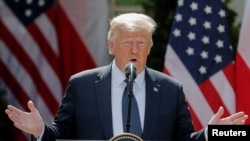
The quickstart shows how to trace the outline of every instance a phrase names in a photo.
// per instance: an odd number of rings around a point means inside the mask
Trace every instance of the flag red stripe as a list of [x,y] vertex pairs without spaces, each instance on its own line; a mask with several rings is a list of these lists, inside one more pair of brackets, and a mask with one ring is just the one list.
[[3,74],[1,75],[5,77],[2,77],[2,78],[5,84],[10,88],[13,93],[13,94],[22,106],[24,109],[25,110],[29,111],[26,104],[29,99],[30,101],[30,99],[19,84],[18,83],[15,78],[16,77],[12,75],[6,67],[4,63],[0,60],[0,74]]
[[40,75],[39,72],[36,67],[33,63],[29,58],[26,53],[19,44],[16,40],[9,32],[2,23],[1,21],[0,23],[1,30],[0,32],[5,34],[6,35],[2,37],[3,41],[5,41],[6,44],[12,52],[19,60],[22,65],[26,70],[32,78],[34,82],[36,82],[37,90],[40,94],[42,98],[43,98],[45,102],[50,108],[49,108],[52,114],[56,114],[55,113],[57,110],[59,105],[58,103],[52,95],[52,94],[48,89],[46,85]]
[[[250,71],[250,70],[247,65],[245,61],[244,61],[238,51],[237,53],[236,76],[237,76],[236,79],[235,86],[237,95],[236,100],[237,98],[237,108],[236,106],[237,111],[243,111],[247,114],[250,115],[250,108],[247,107],[249,107],[250,93],[248,92],[249,90]],[[247,120],[247,123],[250,124],[250,120]]]
[[199,119],[193,109],[191,105],[189,103],[189,108],[191,115],[194,125],[195,131],[197,131],[203,128],[203,127]]
[[27,29],[30,34],[36,42],[36,43],[43,54],[43,55],[48,61],[48,62],[55,72],[55,74],[56,74],[58,78],[59,76],[60,71],[58,66],[59,62],[58,56],[56,55],[47,41],[42,34],[39,29],[36,25],[35,22],[32,23],[27,26]]
[[57,28],[56,23],[57,20],[58,22],[56,15],[57,17],[56,13],[58,13],[54,11],[56,11],[57,4],[56,7],[53,7],[47,10],[46,13],[44,13],[50,21],[51,23],[55,28],[56,29]]
[[216,113],[219,107],[222,106],[223,106],[225,110],[224,114],[227,115],[229,115],[229,112],[221,99],[218,93],[209,79],[208,80],[199,85],[199,87],[203,94],[210,106],[214,113]]
[[226,77],[228,81],[228,82],[235,91],[234,87],[235,75],[234,77],[235,65],[234,67],[235,64],[234,63],[230,63],[230,64],[223,68],[223,72]]
[[170,75],[170,74],[166,67],[164,65],[163,69],[163,73],[168,74],[166,75]]
[[25,132],[23,132],[17,128],[12,124],[10,125],[12,125],[10,129],[12,134],[13,134],[13,136],[9,138],[13,138],[13,141],[29,141],[29,139],[27,139],[27,138],[24,133]]
[[60,49],[60,59],[63,63],[61,67],[63,68],[61,73],[65,75],[62,76],[64,86],[65,86],[68,80],[68,79],[72,73],[75,73],[86,69],[93,68],[97,66],[94,61],[94,60],[88,51],[87,48],[84,43],[79,37],[65,13],[62,7],[59,4],[58,9],[58,19],[59,21],[63,21],[62,23],[58,24],[58,37]]

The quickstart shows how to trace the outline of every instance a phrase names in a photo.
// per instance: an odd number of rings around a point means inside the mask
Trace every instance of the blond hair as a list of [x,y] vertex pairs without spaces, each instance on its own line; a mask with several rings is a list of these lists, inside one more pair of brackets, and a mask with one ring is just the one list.
[[136,31],[140,30],[145,31],[149,33],[151,37],[154,32],[156,28],[156,22],[150,17],[144,14],[138,13],[125,13],[127,14],[122,14],[115,17],[110,21],[110,29],[108,33],[108,39],[112,39],[113,38],[118,34],[120,29],[131,31]]

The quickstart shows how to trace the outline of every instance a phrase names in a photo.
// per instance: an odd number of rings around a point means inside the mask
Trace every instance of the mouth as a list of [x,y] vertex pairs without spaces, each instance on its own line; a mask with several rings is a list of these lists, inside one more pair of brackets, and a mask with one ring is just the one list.
[[131,59],[130,62],[136,63],[137,61],[137,59]]

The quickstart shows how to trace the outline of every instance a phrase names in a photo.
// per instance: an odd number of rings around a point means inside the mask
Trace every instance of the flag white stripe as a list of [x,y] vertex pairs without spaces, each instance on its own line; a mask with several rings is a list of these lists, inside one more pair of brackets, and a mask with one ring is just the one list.
[[57,35],[55,29],[53,25],[45,14],[42,14],[42,15],[38,17],[35,21],[36,25],[38,26],[40,30],[43,34],[46,39],[50,45],[50,46],[56,55],[59,56],[59,52]]
[[[214,113],[204,97],[202,93],[190,74],[189,73],[186,68],[181,62],[182,62],[178,57],[170,45],[168,45],[167,50],[167,54],[165,57],[165,63],[164,65],[168,70],[171,75],[172,76],[182,83],[183,85],[184,92],[193,110],[203,126],[206,126],[210,119]],[[181,74],[183,75],[178,75]]]
[[[86,1],[79,0],[75,0],[75,4],[70,1],[66,0],[61,0],[60,2],[66,14],[70,21],[74,26],[79,36],[86,46],[90,54],[93,58],[97,66],[101,66],[110,63],[111,57],[108,53],[107,41],[108,23],[108,17],[109,19],[108,12],[108,4],[106,0],[101,1],[99,0],[84,0]],[[84,13],[80,15],[78,13]],[[99,9],[97,10],[92,10],[94,9]],[[92,12],[87,12],[90,11]]]
[[226,77],[222,71],[219,71],[214,75],[210,77],[210,81],[212,82],[213,86],[216,90],[226,107],[228,111],[232,114],[236,112],[236,106],[235,93],[231,85]]
[[3,6],[2,11],[3,14],[11,15],[13,16],[9,16],[7,20],[3,20],[3,22],[8,29],[11,33],[16,39],[23,48],[28,55],[34,63],[36,65],[37,69],[41,75],[47,86],[52,93],[56,100],[59,102],[61,101],[62,87],[60,81],[56,76],[57,76],[53,70],[49,65],[49,64],[40,51],[40,50],[36,43],[29,34],[20,22],[11,14],[13,13],[7,9],[7,6]]
[[[33,82],[29,75],[22,66],[13,54],[11,54],[11,53],[6,45],[0,39],[0,53],[1,51],[0,58],[1,60],[5,65],[8,69],[10,73],[14,76],[17,82],[22,88],[30,99],[35,99],[36,101],[37,104],[38,102],[40,109],[38,109],[43,111],[41,111],[45,116],[45,120],[50,120],[51,122],[51,118],[48,118],[53,116],[52,114],[46,105],[41,99],[42,99],[39,94],[39,93],[36,88],[35,83],[36,82]],[[18,70],[18,74],[17,72]]]
[[[241,55],[241,56],[246,64],[247,64],[248,68],[250,68],[250,57],[249,53],[250,43],[249,37],[250,37],[249,27],[250,29],[250,0],[246,0],[245,9],[242,24],[240,34],[239,42],[238,47],[238,51]],[[248,30],[246,30],[247,28]]]

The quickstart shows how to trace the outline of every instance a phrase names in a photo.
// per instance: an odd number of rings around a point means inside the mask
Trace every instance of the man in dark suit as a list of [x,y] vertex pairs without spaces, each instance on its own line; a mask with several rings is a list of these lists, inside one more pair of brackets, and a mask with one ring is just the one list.
[[[110,30],[108,36],[108,45],[110,54],[114,55],[114,60],[110,65],[80,72],[72,76],[69,81],[65,94],[52,126],[48,126],[43,122],[39,113],[31,101],[28,102],[28,106],[31,112],[24,112],[10,105],[6,111],[9,117],[14,123],[16,127],[34,136],[38,140],[42,140],[46,141],[60,139],[106,140],[110,139],[114,136],[118,135],[124,132],[124,124],[122,114],[122,94],[126,84],[125,79],[125,67],[128,62],[132,62],[136,68],[136,77],[133,84],[134,97],[138,104],[140,123],[142,134],[138,135],[144,140],[194,141],[203,141],[207,140],[206,128],[199,131],[195,132],[192,121],[183,91],[182,86],[178,81],[162,73],[146,67],[147,57],[153,44],[152,39],[152,35],[155,31],[156,25],[155,21],[151,18],[143,14],[131,13],[120,15],[112,19],[110,23]],[[223,108],[219,108],[218,112],[212,117],[208,124],[244,124],[248,116],[242,112],[236,113],[228,117],[222,118],[223,112]]]

